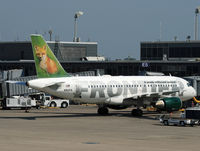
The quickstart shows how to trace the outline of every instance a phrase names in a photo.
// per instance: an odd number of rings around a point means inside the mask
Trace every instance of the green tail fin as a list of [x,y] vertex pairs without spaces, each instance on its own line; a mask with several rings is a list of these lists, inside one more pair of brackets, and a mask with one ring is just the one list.
[[70,76],[63,68],[51,50],[41,35],[31,35],[32,46],[33,54],[35,62],[36,70],[38,78],[59,77],[65,77]]

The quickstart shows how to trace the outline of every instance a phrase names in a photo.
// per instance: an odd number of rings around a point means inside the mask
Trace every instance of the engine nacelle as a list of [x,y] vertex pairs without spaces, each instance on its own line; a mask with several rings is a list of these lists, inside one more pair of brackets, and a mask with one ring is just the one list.
[[107,104],[116,105],[121,105],[123,102],[123,97],[121,96],[115,96],[117,97],[112,97],[107,99],[106,102]]
[[107,105],[105,105],[109,108],[118,110],[123,109],[125,109],[131,106],[132,105],[128,104],[125,102],[124,101],[122,96],[115,96],[117,97],[112,97],[107,99],[106,102]]
[[182,106],[182,100],[181,102],[180,98],[174,97],[170,97],[168,98],[164,98],[160,100],[157,101],[155,106],[160,110],[171,112],[174,111],[178,111]]

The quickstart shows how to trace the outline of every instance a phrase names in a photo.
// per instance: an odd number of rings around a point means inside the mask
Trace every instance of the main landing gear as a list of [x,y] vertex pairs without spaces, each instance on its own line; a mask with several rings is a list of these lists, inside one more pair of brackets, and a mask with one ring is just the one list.
[[141,117],[143,115],[143,111],[141,109],[137,108],[138,109],[133,109],[131,113],[133,117],[134,116]]
[[107,107],[99,107],[97,112],[98,112],[99,115],[108,115],[109,111]]
[[[97,112],[98,112],[99,115],[103,115],[104,116],[109,114],[109,111],[107,107],[103,106],[104,107],[99,107]],[[141,109],[137,108],[138,109],[133,109],[131,113],[133,115],[131,116],[140,117],[143,115],[143,111]]]

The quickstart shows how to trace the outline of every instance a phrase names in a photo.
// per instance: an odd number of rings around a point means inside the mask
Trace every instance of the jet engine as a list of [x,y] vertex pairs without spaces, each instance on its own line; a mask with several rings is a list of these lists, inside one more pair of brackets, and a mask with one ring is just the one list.
[[165,98],[161,99],[156,102],[155,107],[159,110],[171,112],[174,111],[178,111],[182,106],[182,100],[181,102],[180,98],[174,97],[168,97],[170,98]]
[[123,97],[121,96],[115,96],[117,97],[112,97],[107,99],[106,102],[107,104],[116,105],[121,105],[123,102]]
[[107,106],[109,108],[118,110],[123,109],[125,109],[131,106],[133,104],[127,103],[128,102],[124,100],[122,96],[116,96],[118,97],[113,97],[106,100]]

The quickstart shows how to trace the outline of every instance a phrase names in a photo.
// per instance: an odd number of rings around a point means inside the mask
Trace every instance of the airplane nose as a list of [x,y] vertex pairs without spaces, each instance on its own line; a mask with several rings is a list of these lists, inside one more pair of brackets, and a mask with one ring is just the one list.
[[192,92],[194,97],[198,96],[197,95],[197,91],[192,87],[193,91],[194,92]]
[[188,100],[193,98],[193,97],[197,96],[197,94],[196,90],[192,87],[189,87],[183,92],[184,98],[185,96],[184,100]]
[[193,97],[197,96],[197,92],[196,91],[192,86],[188,92],[188,94],[192,97]]

